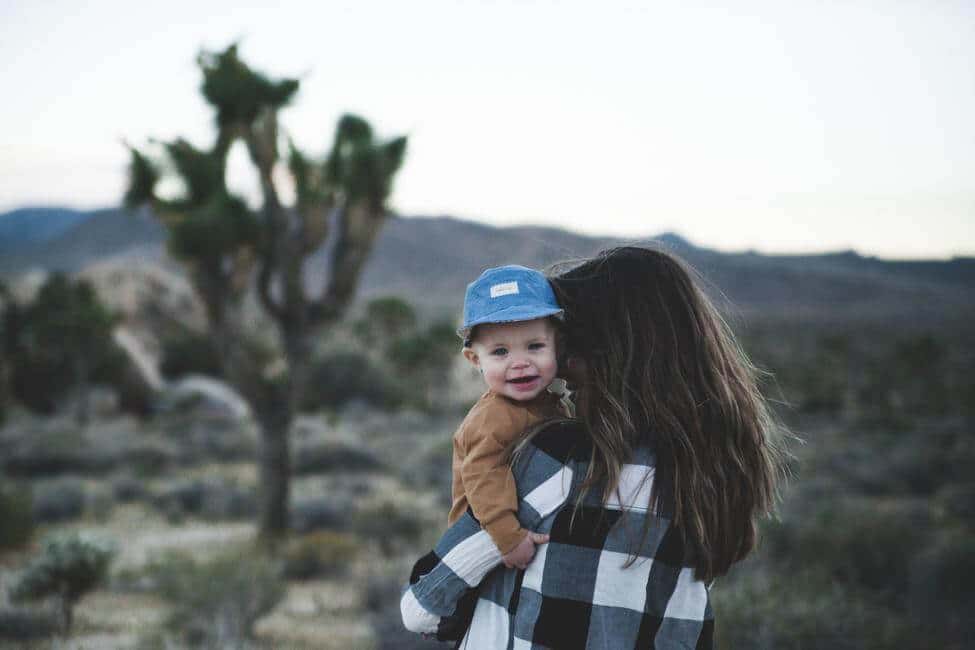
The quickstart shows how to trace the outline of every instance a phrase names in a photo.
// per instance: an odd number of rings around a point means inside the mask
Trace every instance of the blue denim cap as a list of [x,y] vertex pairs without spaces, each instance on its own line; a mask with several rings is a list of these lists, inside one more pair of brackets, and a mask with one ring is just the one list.
[[540,271],[517,265],[507,265],[486,270],[473,282],[468,285],[465,296],[463,322],[457,333],[467,342],[473,327],[481,324],[525,321],[552,316],[562,318],[563,312],[546,277]]

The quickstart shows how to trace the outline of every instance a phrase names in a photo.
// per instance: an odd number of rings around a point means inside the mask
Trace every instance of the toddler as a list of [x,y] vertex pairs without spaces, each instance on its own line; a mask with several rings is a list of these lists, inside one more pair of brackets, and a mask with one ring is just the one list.
[[452,506],[448,519],[451,525],[469,509],[496,545],[507,567],[525,568],[534,555],[535,544],[547,541],[547,537],[522,528],[516,516],[518,505],[514,479],[509,468],[502,458],[508,445],[523,432],[545,420],[565,415],[558,396],[547,390],[557,374],[555,318],[561,318],[562,311],[546,278],[539,271],[515,265],[490,268],[466,288],[463,325],[458,332],[464,339],[463,354],[482,374],[488,389],[471,409],[453,437],[452,484]]

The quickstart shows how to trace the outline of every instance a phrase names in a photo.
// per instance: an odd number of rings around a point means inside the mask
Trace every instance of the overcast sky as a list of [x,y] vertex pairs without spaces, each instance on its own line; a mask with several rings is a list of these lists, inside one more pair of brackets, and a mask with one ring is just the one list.
[[[278,2],[274,9],[233,1],[142,3],[5,0],[0,9],[0,210],[43,203],[86,208],[117,204],[124,188],[127,153],[120,142],[185,136],[202,146],[212,141],[210,114],[197,91],[200,79],[193,59],[201,47],[216,49],[240,39],[243,59],[273,75],[301,76],[299,100],[280,117],[289,134],[309,151],[323,154],[340,113],[361,113],[384,135],[410,134],[410,151],[390,204],[404,215],[452,215],[497,224],[551,224],[589,233],[642,237],[672,230],[710,248],[788,252],[851,249],[887,257],[940,257],[975,253],[975,3],[967,1],[723,2],[735,10],[695,2],[375,1]],[[246,191],[249,179],[240,155],[230,182]]]

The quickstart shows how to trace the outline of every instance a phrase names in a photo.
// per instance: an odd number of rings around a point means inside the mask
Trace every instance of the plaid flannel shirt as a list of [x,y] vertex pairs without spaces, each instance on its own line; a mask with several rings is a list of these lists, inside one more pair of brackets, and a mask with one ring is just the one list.
[[[536,556],[525,571],[501,567],[500,553],[469,511],[444,533],[433,551],[417,561],[400,603],[403,622],[412,631],[460,639],[457,647],[478,650],[597,649],[712,649],[714,620],[707,585],[694,579],[681,538],[664,509],[648,512],[655,457],[650,449],[638,450],[632,462],[623,466],[618,491],[603,505],[599,486],[589,491],[578,509],[574,505],[590,459],[588,436],[572,421],[551,425],[533,438],[512,469],[518,483],[519,519],[527,529],[549,534],[550,542],[537,547]],[[648,537],[639,548],[636,561],[627,567],[629,541],[641,535],[646,516],[653,519]],[[474,608],[466,634],[450,636],[458,619],[467,624],[463,609]]]

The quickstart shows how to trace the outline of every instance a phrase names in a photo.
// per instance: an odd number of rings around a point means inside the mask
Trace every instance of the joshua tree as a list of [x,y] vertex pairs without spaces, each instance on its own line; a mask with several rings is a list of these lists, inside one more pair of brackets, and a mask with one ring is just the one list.
[[[216,139],[211,149],[199,149],[182,138],[162,145],[166,165],[132,147],[129,186],[124,199],[129,208],[148,204],[169,231],[168,250],[184,263],[207,312],[211,334],[226,376],[250,404],[262,431],[260,466],[261,494],[259,525],[263,539],[273,542],[286,531],[290,468],[288,433],[306,378],[312,343],[343,314],[353,297],[360,273],[387,214],[385,204],[406,149],[406,137],[379,142],[366,120],[348,114],[339,120],[330,152],[320,161],[306,156],[290,140],[282,147],[277,113],[291,102],[300,85],[296,79],[272,80],[243,63],[234,44],[221,53],[202,52],[197,61],[203,73],[202,94],[215,111]],[[225,179],[228,154],[235,141],[244,143],[260,180],[262,204],[255,212],[229,190]],[[256,346],[241,328],[241,319],[234,317],[244,295],[252,288],[277,331],[272,346]],[[326,283],[314,292],[306,281],[305,266],[312,252],[328,249]],[[172,201],[160,197],[155,188],[167,168],[182,181],[183,195]],[[290,175],[296,197],[292,206],[285,203],[280,190],[281,179]]]

